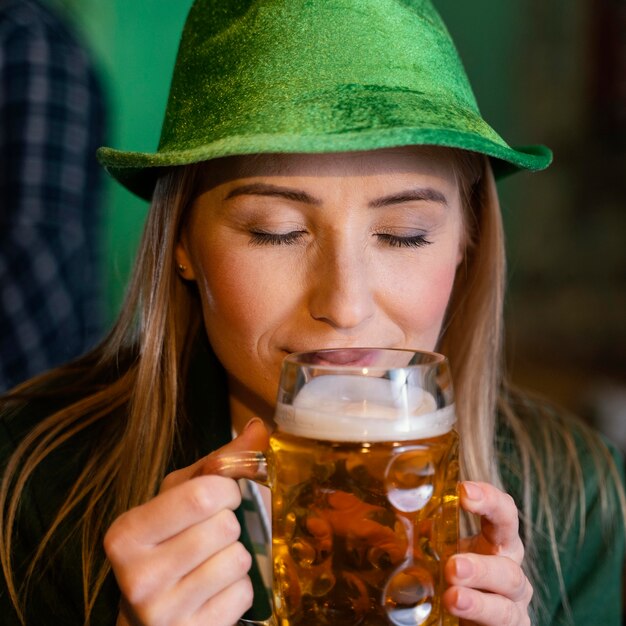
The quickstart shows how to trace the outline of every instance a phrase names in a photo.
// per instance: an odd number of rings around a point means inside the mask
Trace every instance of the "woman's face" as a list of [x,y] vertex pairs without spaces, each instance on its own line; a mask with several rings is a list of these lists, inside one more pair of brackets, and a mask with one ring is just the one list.
[[177,261],[185,267],[184,278],[197,281],[205,326],[210,342],[228,374],[231,400],[247,412],[267,417],[274,402],[281,362],[286,355],[295,351],[362,346],[407,348],[431,350],[436,346],[456,272],[463,253],[463,223],[460,196],[451,161],[444,150],[405,148],[365,152],[316,155],[274,155],[225,159],[212,165],[212,172],[192,206],[176,251]]

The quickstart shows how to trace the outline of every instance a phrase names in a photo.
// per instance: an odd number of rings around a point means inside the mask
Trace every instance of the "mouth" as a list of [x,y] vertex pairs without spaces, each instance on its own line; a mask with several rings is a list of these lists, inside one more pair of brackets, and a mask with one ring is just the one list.
[[322,350],[310,353],[310,360],[311,364],[327,366],[358,367],[367,367],[372,365],[376,359],[376,350],[369,348],[359,348],[357,349],[334,349]]

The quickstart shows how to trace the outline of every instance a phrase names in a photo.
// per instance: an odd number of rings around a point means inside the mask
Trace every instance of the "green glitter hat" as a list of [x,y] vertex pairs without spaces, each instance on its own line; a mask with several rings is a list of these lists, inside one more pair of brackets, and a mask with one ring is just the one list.
[[127,152],[101,147],[97,157],[110,174],[135,194],[148,199],[163,168],[194,163],[218,157],[259,153],[315,153],[356,151],[407,145],[431,145],[455,147],[489,155],[497,176],[521,169],[539,170],[548,166],[553,156],[546,146],[510,147],[482,118],[465,72],[448,31],[429,0],[196,0],[190,11],[180,44],[158,150],[154,153]]

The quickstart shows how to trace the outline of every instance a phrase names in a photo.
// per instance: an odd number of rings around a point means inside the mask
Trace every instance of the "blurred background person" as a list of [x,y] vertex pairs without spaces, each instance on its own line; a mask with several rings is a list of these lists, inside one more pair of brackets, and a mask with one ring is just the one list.
[[101,173],[94,156],[95,150],[105,139],[105,104],[100,82],[87,51],[58,12],[38,0],[0,0],[0,392],[42,371],[81,354],[96,343],[102,334],[101,195]]

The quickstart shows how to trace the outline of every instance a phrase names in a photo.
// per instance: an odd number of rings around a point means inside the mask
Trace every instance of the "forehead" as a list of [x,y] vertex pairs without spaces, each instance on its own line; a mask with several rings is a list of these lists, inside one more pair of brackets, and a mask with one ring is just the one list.
[[405,147],[358,152],[313,154],[267,154],[230,157],[218,159],[209,162],[204,166],[201,178],[202,191],[230,181],[244,178],[267,177],[293,177],[330,179],[335,178],[351,178],[402,175],[419,175],[452,184],[456,181],[453,152],[444,148],[411,146]]

